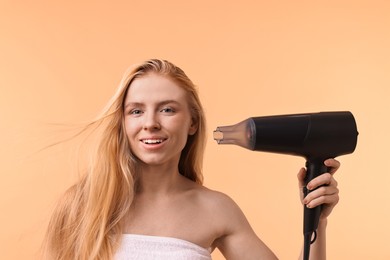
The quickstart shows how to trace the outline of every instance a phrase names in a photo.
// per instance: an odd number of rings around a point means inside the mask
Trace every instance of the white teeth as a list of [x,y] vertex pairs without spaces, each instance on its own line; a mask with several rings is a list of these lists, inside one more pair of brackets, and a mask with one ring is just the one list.
[[142,140],[143,143],[148,144],[158,144],[162,142],[164,140],[160,139],[146,139]]

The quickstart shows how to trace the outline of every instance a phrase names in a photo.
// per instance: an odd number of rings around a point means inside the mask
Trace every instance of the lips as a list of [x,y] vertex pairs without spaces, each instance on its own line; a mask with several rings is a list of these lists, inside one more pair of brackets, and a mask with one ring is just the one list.
[[165,138],[144,138],[140,140],[143,143],[149,145],[153,145],[160,144],[166,140]]

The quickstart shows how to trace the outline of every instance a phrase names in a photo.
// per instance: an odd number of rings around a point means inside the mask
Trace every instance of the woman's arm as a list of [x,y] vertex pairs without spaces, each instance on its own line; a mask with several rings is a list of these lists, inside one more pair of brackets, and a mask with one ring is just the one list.
[[277,259],[274,253],[260,240],[251,227],[245,216],[237,204],[232,199],[225,195],[219,197],[216,210],[218,215],[218,222],[221,228],[219,234],[219,238],[214,241],[213,246],[219,249],[226,259],[231,260],[257,260],[261,259],[268,260],[273,260]]

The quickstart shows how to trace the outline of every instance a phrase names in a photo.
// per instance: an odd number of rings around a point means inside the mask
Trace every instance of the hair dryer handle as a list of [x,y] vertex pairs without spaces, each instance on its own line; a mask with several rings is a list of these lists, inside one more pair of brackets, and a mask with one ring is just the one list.
[[[305,184],[304,190],[304,194],[305,198],[311,191],[309,191],[306,187],[306,186],[311,180],[328,171],[328,167],[324,165],[323,160],[319,160],[313,161],[308,160],[306,163],[307,172],[304,180]],[[313,232],[317,229],[322,206],[317,206],[319,207],[311,208],[304,207],[304,235],[308,232]]]
[[[304,207],[304,232],[303,230],[304,236],[304,259],[308,259],[309,254],[310,250],[310,244],[314,242],[315,238],[312,241],[312,236],[318,227],[322,207],[321,205],[314,208],[310,208]],[[305,198],[310,192],[306,187],[309,182],[313,179],[322,174],[328,172],[328,167],[323,164],[325,159],[321,160],[308,160],[306,163],[307,172],[304,180],[305,186],[303,190]]]

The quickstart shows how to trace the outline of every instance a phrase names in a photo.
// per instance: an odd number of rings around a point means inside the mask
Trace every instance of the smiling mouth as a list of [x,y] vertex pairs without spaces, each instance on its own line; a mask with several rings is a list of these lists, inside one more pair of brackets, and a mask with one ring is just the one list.
[[140,141],[143,142],[145,144],[153,144],[151,145],[155,144],[159,144],[163,142],[164,141],[166,140],[164,139],[144,139]]

